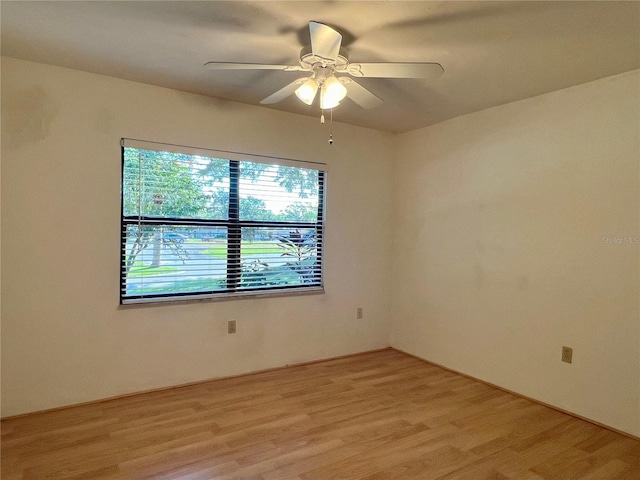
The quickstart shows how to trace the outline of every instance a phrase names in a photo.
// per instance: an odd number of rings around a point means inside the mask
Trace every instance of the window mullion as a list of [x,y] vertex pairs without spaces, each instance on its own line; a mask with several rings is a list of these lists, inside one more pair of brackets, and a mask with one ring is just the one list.
[[[318,175],[318,204],[316,230],[316,246],[317,252],[323,252],[324,230],[324,222],[325,200],[325,172],[319,170]],[[323,265],[321,259],[320,269],[315,276],[316,280],[322,281],[323,273],[322,275]],[[323,259],[323,254],[321,253],[318,258]]]
[[229,223],[227,237],[227,288],[234,291],[239,286],[241,273],[241,229],[239,223],[239,183],[240,171],[239,162],[234,160],[229,160],[229,210],[228,215]]

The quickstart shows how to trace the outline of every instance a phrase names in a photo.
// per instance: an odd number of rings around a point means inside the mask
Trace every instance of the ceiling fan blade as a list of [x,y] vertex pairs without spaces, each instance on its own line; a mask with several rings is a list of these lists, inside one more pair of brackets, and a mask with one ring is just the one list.
[[312,53],[317,56],[325,60],[335,62],[339,53],[342,40],[342,35],[331,27],[317,22],[311,21],[309,24]]
[[443,67],[437,63],[350,63],[347,68],[347,72],[351,75],[357,77],[386,78],[438,78],[444,71]]
[[380,106],[384,101],[378,97],[367,89],[348,77],[341,77],[340,80],[347,89],[347,96],[364,109],[371,109]]
[[300,85],[302,85],[308,78],[303,78],[294,81],[271,95],[267,97],[260,102],[262,104],[272,104],[277,103],[283,100],[294,93]]
[[294,71],[300,71],[304,69],[300,66],[279,65],[271,64],[238,63],[232,62],[217,62],[214,61],[205,63],[205,68],[212,70],[271,70]]

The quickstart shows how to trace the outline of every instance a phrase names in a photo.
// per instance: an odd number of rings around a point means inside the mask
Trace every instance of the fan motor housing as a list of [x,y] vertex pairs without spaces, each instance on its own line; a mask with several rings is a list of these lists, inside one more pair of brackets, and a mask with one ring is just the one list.
[[348,57],[348,53],[345,48],[341,47],[335,62],[329,61],[313,54],[311,46],[310,45],[301,49],[300,54],[300,65],[306,69],[310,69],[312,70],[319,65],[325,66],[330,65],[337,69],[343,69],[349,64]]

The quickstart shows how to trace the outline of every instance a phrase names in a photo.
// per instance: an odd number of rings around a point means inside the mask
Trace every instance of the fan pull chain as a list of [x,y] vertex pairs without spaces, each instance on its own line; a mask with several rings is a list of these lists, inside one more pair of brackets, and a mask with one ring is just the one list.
[[328,141],[329,145],[333,145],[333,134],[332,136],[333,128],[333,109],[331,109],[330,112],[330,134],[329,139]]

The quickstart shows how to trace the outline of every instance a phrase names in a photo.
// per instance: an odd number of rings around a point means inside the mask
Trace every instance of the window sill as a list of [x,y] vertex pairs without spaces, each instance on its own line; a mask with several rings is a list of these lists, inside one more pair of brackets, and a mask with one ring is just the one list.
[[299,296],[310,295],[319,295],[325,293],[324,287],[318,286],[319,287],[280,289],[281,290],[258,291],[252,291],[233,293],[224,293],[207,296],[200,295],[142,299],[128,299],[123,300],[119,307],[125,309],[141,307],[145,307],[169,305],[236,300]]

